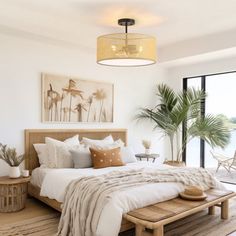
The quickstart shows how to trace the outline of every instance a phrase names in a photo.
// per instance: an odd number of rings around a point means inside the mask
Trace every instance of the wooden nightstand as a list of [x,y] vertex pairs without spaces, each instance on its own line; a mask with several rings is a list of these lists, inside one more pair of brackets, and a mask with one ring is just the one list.
[[154,163],[157,157],[158,159],[159,155],[160,154],[149,154],[141,153],[139,154],[135,154],[135,157],[140,160],[145,159],[148,161],[150,160],[148,159],[152,159],[153,161],[152,162]]
[[23,177],[12,179],[7,176],[2,176],[4,177],[0,177],[0,212],[14,212],[22,210],[25,206],[26,198],[27,198],[28,186],[28,182],[30,181],[30,177],[23,178]]

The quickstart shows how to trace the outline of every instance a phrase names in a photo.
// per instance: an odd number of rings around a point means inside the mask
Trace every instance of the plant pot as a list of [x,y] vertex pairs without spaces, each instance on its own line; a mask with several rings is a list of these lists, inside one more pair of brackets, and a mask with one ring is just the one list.
[[176,167],[185,167],[186,166],[185,162],[179,161],[181,162],[177,161],[165,161],[164,164]]
[[9,172],[9,177],[12,178],[19,178],[21,175],[19,166],[13,166],[15,167],[10,167]]
[[151,154],[151,149],[145,149],[145,154],[147,155]]

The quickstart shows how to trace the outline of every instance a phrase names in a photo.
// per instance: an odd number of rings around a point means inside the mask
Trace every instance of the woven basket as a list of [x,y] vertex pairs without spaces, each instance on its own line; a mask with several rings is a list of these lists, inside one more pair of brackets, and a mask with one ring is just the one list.
[[17,184],[8,184],[0,185],[0,212],[13,212],[18,211],[24,208],[27,196],[27,183],[19,183]]

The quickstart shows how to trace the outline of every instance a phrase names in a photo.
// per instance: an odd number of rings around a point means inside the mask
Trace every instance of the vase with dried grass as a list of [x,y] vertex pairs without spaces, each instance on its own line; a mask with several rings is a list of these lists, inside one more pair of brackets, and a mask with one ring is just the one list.
[[22,155],[18,156],[15,148],[8,148],[7,145],[4,145],[0,143],[0,159],[4,161],[10,166],[9,177],[12,178],[19,178],[21,174],[20,175],[20,170],[19,166],[22,162],[24,159],[24,155]]
[[151,155],[151,141],[149,140],[142,140],[142,145],[144,146],[145,150],[145,154],[149,155],[150,153]]

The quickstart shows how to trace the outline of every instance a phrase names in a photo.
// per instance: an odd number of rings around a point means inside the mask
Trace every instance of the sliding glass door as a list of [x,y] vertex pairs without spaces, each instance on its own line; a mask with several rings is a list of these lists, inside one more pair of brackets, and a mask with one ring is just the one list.
[[[209,114],[217,115],[221,115],[224,120],[232,128],[230,144],[223,150],[220,148],[215,148],[214,150],[206,143],[202,140],[196,138],[189,143],[188,143],[185,151],[182,158],[186,161],[187,166],[200,167],[204,167],[215,171],[217,167],[218,162],[212,157],[211,152],[212,151],[216,152],[229,157],[233,157],[234,153],[236,149],[236,72],[228,72],[230,73],[225,73],[187,78],[183,79],[183,90],[191,87],[204,90],[207,94],[207,98],[202,105],[202,115]],[[236,183],[236,170],[233,177],[233,170],[231,174],[224,173],[228,180],[225,180],[225,182],[229,182]],[[221,168],[218,174],[222,172]]]
[[[220,74],[218,75],[206,76],[206,91],[208,96],[206,100],[205,109],[206,113],[217,115],[217,114],[221,115],[226,122],[231,123],[232,128],[231,135],[231,139],[229,144],[224,150],[217,148],[213,151],[220,153],[224,154],[224,155],[232,158],[236,149],[236,134],[234,129],[234,124],[233,124],[236,120],[236,72],[234,73]],[[213,159],[210,153],[212,149],[207,143],[205,146],[205,168],[214,168],[217,164],[217,160]]]

